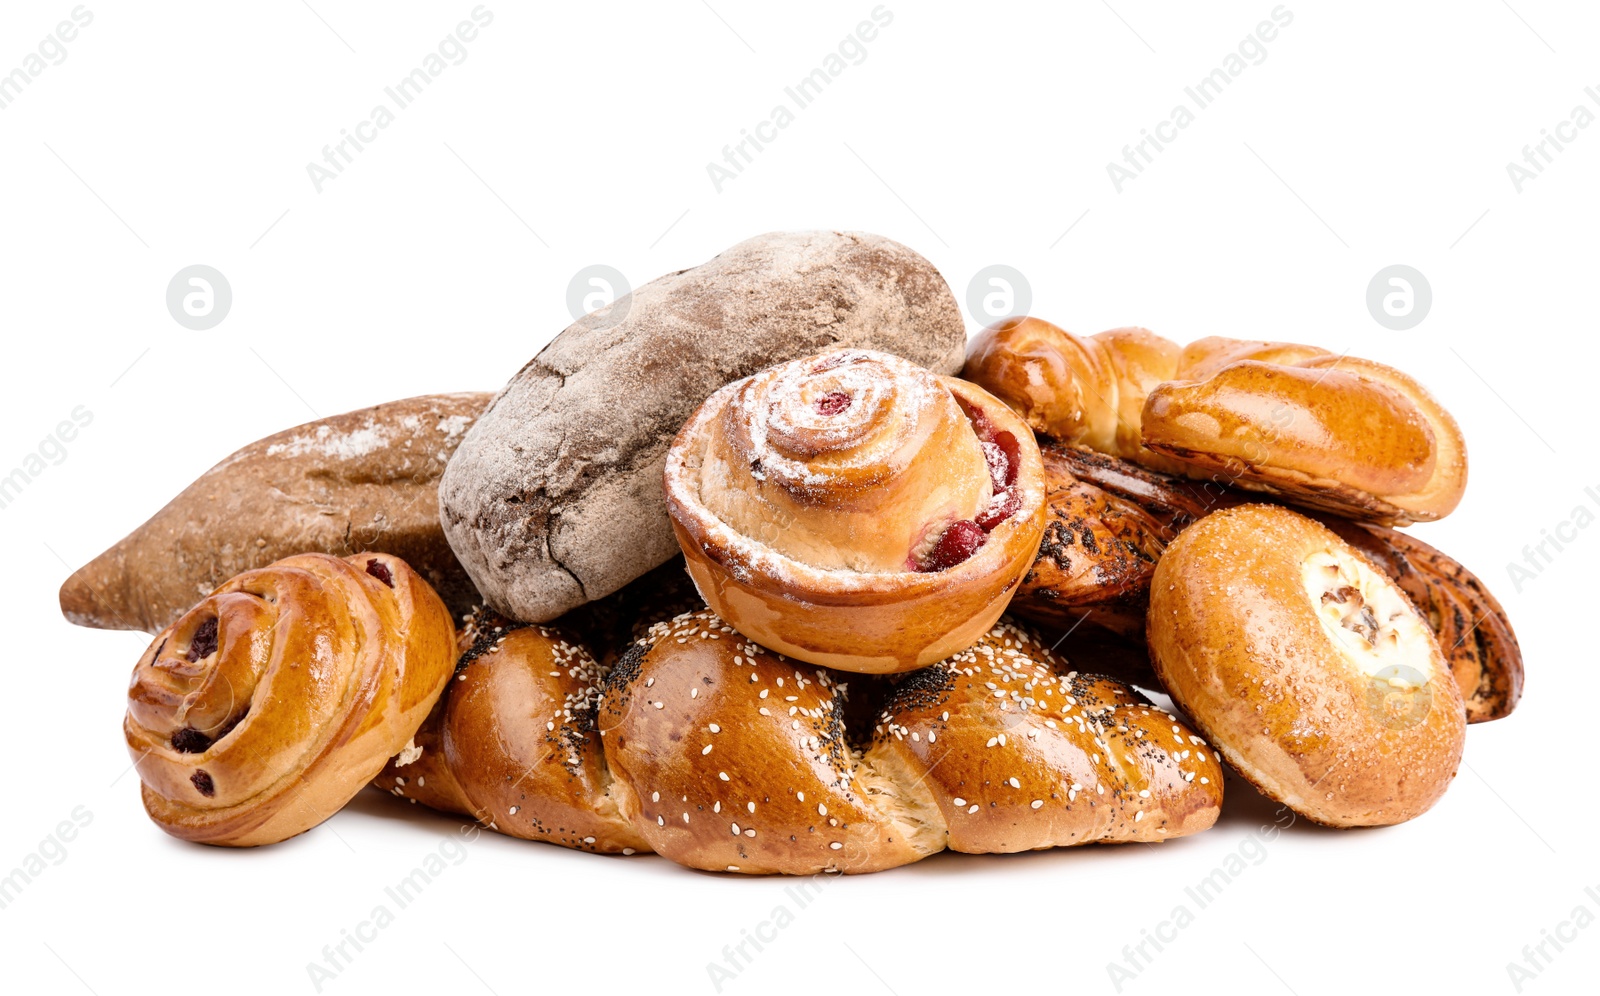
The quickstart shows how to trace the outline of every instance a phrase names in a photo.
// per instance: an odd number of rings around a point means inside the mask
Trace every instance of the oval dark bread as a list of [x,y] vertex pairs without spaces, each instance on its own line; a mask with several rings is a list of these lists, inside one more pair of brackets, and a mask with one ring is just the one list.
[[839,346],[880,349],[948,375],[960,367],[965,347],[964,323],[947,284],[929,261],[897,242],[865,233],[825,232],[769,233],[738,244],[705,264],[656,279],[572,324],[512,378],[463,441],[440,481],[441,516],[448,540],[489,606],[517,620],[542,623],[616,590],[679,553],[660,486],[668,447],[675,433],[703,401],[722,386],[780,362]]

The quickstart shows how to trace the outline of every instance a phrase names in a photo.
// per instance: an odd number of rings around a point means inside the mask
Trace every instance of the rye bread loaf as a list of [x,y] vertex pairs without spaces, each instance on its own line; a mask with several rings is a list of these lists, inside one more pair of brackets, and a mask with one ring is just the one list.
[[545,347],[508,383],[463,440],[439,484],[445,536],[490,607],[521,621],[543,622],[618,589],[678,553],[661,490],[664,462],[671,438],[702,401],[721,386],[762,369],[834,346],[867,348],[892,353],[946,374],[960,369],[965,347],[964,321],[947,284],[929,261],[897,242],[865,233],[822,231],[765,234],[740,243],[698,267],[661,277],[575,322]]
[[281,432],[244,447],[209,470],[139,528],[71,576],[60,589],[61,611],[73,623],[91,627],[159,632],[230,577],[296,554],[318,552],[343,557],[362,552],[384,552],[401,558],[432,585],[457,617],[476,602],[476,592],[443,538],[437,508],[437,482],[452,452],[491,397],[485,392],[414,397],[330,417]]

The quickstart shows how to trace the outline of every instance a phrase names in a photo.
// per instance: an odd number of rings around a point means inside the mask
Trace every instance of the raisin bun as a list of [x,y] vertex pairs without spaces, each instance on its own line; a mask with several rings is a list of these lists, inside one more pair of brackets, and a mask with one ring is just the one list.
[[1037,550],[1044,525],[1043,472],[1033,433],[1004,405],[976,385],[935,374],[895,356],[863,350],[839,350],[784,364],[729,385],[707,400],[679,433],[668,455],[664,481],[669,511],[690,572],[706,602],[737,630],[758,643],[801,661],[849,671],[886,674],[928,665],[972,644],[999,618]]

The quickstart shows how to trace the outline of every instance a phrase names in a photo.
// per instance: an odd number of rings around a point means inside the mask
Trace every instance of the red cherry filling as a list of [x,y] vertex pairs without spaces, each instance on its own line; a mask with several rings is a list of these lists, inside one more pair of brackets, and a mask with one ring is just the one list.
[[995,432],[993,425],[981,411],[968,409],[967,413],[979,438],[993,486],[990,503],[971,520],[959,520],[950,525],[923,560],[911,562],[911,570],[924,573],[944,570],[966,561],[983,546],[992,530],[1017,513],[1021,507],[1021,499],[1016,487],[1020,470],[1020,444],[1014,434],[1006,431]]
[[835,391],[822,396],[815,401],[815,408],[822,416],[829,417],[837,415],[845,410],[850,406],[852,398],[848,392],[842,391]]
[[375,559],[368,559],[366,568],[366,572],[389,587],[394,589],[394,582],[392,573],[387,565]]
[[958,520],[949,526],[924,560],[916,565],[916,571],[925,573],[942,571],[961,563],[970,558],[988,539],[988,532],[971,520]]

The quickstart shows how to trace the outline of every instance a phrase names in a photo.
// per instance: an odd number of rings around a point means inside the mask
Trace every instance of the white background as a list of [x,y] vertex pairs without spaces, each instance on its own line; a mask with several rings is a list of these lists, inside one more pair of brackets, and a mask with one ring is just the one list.
[[[1506,603],[1528,659],[1528,696],[1512,719],[1469,729],[1465,765],[1442,803],[1412,824],[1379,831],[1287,830],[1122,991],[1340,993],[1372,988],[1513,992],[1505,965],[1596,898],[1588,716],[1598,685],[1592,629],[1600,529],[1589,528],[1518,592],[1506,567],[1600,492],[1593,434],[1598,126],[1589,127],[1519,194],[1505,168],[1600,87],[1600,19],[1588,5],[1522,0],[1421,5],[1288,3],[1294,23],[1121,194],[1105,171],[1252,31],[1274,4],[988,3],[957,13],[891,0],[892,24],[720,194],[705,171],[871,13],[872,0],[779,5],[731,0],[566,5],[489,3],[494,23],[321,194],[305,171],[471,12],[471,3],[88,4],[95,20],[0,116],[0,294],[5,394],[0,473],[10,471],[79,404],[94,422],[3,511],[7,735],[0,875],[23,863],[77,806],[93,820],[0,916],[0,984],[7,992],[312,992],[307,970],[459,825],[367,793],[323,827],[279,846],[243,852],[181,844],[146,820],[120,731],[127,677],[145,637],[72,628],[56,610],[58,584],[238,445],[316,416],[425,392],[496,388],[567,322],[566,284],[582,266],[605,262],[639,283],[769,229],[836,227],[876,231],[912,245],[938,264],[963,303],[971,275],[994,262],[1015,266],[1032,284],[1033,312],[1084,334],[1131,322],[1183,341],[1209,334],[1300,340],[1389,362],[1416,374],[1457,414],[1470,444],[1473,483],[1455,516],[1415,531],[1480,573]],[[1093,847],[1006,857],[939,856],[901,871],[834,882],[804,911],[783,894],[787,882],[692,874],[657,858],[607,859],[484,834],[324,992],[713,992],[705,966],[784,903],[797,917],[724,992],[1112,991],[1107,966],[1163,919],[1264,820],[1272,806],[1235,784],[1215,830],[1160,846]],[[233,285],[232,313],[209,333],[180,328],[163,304],[168,279],[193,262],[218,267]],[[1433,310],[1414,330],[1388,332],[1365,309],[1367,281],[1392,262],[1416,266],[1432,283]],[[20,65],[74,5],[58,0],[0,7],[0,74]],[[1586,927],[1524,991],[1571,992],[1593,983],[1600,928]]]

